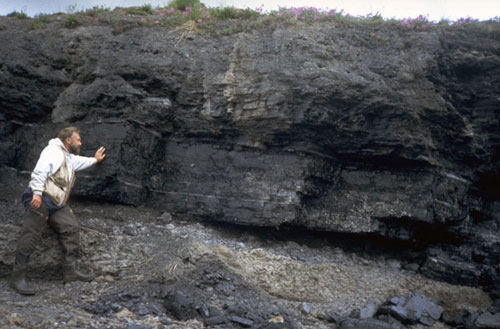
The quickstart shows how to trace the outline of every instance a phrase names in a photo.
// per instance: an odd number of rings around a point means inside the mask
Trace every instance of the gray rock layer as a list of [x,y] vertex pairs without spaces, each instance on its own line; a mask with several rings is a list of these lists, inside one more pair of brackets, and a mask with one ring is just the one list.
[[80,173],[75,193],[84,197],[128,204],[152,206],[173,213],[238,224],[265,226],[289,225],[319,230],[369,235],[427,244],[445,243],[438,253],[429,250],[420,266],[429,276],[493,289],[498,279],[500,184],[500,28],[498,23],[471,24],[458,27],[435,27],[421,32],[390,24],[320,23],[309,26],[282,26],[226,36],[189,35],[173,29],[136,27],[118,34],[105,24],[66,29],[56,22],[42,30],[28,31],[29,22],[3,17],[0,22],[0,166],[15,168],[20,173],[31,171],[44,144],[62,127],[70,124],[81,127],[85,154],[90,155],[102,144],[108,149],[108,158],[98,169]]

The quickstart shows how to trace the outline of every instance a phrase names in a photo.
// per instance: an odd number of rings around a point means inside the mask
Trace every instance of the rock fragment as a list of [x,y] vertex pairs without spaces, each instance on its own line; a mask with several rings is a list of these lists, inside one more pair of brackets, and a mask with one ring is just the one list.
[[255,323],[251,320],[247,319],[234,315],[229,316],[229,318],[231,321],[236,323],[246,328],[252,327],[251,326]]
[[406,328],[400,324],[394,323],[390,323],[372,318],[366,319],[361,319],[347,318],[340,324],[340,329],[401,329]]
[[372,317],[376,314],[378,306],[371,300],[367,302],[367,303],[360,311],[360,319],[367,319]]
[[475,327],[473,328],[482,329],[500,329],[500,313],[493,314],[488,312],[485,312],[480,314],[477,318],[474,323]]
[[310,314],[311,310],[311,309],[308,303],[306,302],[302,302],[300,308],[302,312],[306,314]]
[[379,306],[378,313],[383,314],[387,314],[396,318],[404,323],[413,324],[420,323],[431,327],[435,321],[439,320],[443,312],[443,308],[439,305],[432,298],[425,296],[420,293],[415,293],[407,299],[403,297],[397,297],[393,298],[388,302],[380,307]]

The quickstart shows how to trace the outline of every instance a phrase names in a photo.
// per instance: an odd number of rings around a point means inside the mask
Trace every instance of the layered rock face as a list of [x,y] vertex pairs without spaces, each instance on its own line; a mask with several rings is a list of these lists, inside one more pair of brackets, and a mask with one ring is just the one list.
[[500,25],[495,23],[433,28],[421,32],[390,24],[324,23],[308,26],[280,26],[226,36],[208,36],[181,30],[139,27],[116,33],[107,25],[82,26],[72,30],[55,25],[44,30],[29,31],[25,22],[3,17],[0,22],[0,166],[16,168],[20,179],[28,180],[24,173],[31,171],[43,146],[66,124],[81,127],[85,155],[92,155],[101,144],[108,148],[108,159],[97,169],[80,173],[75,193],[88,198],[128,204],[150,206],[172,213],[237,224],[277,227],[288,226],[407,241],[425,251],[418,261],[418,268],[428,276],[495,290],[499,279],[500,236],[498,232],[500,203]]

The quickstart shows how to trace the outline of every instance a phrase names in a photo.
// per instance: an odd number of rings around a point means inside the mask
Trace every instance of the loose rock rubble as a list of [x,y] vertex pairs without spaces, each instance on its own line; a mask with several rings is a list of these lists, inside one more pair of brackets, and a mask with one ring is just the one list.
[[379,313],[389,315],[404,323],[414,324],[419,323],[429,326],[433,325],[435,321],[440,319],[443,311],[442,307],[438,305],[435,301],[418,293],[409,298],[401,297],[397,297],[393,298],[378,310]]
[[55,234],[45,231],[43,243],[32,258],[29,280],[40,288],[35,297],[21,296],[8,287],[7,277],[13,261],[14,243],[20,227],[16,221],[21,213],[15,204],[4,209],[13,217],[3,217],[0,226],[0,298],[0,328],[285,328],[485,328],[496,323],[499,313],[497,303],[492,304],[490,297],[479,289],[435,281],[405,269],[405,262],[382,253],[377,257],[363,252],[362,240],[353,247],[306,230],[301,233],[203,223],[149,209],[98,203],[80,200],[72,205],[82,224],[82,266],[91,269],[98,277],[92,282],[62,283],[59,267],[61,257]]

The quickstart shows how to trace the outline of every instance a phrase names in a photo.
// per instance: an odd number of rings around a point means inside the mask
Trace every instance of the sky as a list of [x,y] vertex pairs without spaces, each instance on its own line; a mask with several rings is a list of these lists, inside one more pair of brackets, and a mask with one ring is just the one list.
[[[325,9],[341,9],[354,16],[363,16],[370,13],[374,14],[378,12],[385,18],[399,18],[416,17],[421,14],[426,15],[430,21],[440,21],[441,19],[456,20],[460,18],[470,17],[481,20],[487,20],[494,17],[500,17],[500,0],[243,0],[201,0],[207,7],[224,7],[249,8],[254,9],[263,5],[264,12],[272,10],[276,10],[280,7],[300,7],[304,6]],[[97,6],[113,9],[118,6],[122,7],[139,6],[150,3],[153,7],[168,5],[170,0],[0,0],[0,15],[5,15],[14,11],[23,12],[32,17],[40,13],[49,14],[60,12],[68,12],[71,5],[75,5],[75,11],[83,10]]]

